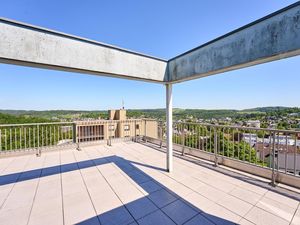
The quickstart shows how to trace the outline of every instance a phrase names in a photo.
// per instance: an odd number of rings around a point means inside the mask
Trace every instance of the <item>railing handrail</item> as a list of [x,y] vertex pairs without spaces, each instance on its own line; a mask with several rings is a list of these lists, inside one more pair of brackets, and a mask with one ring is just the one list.
[[246,127],[238,126],[226,125],[222,125],[206,123],[192,122],[173,122],[173,124],[182,124],[197,125],[208,126],[222,128],[239,129],[243,129],[259,131],[264,131],[276,133],[280,132],[281,133],[291,133],[295,134],[296,133],[300,133],[300,131],[292,130],[273,129],[269,128],[264,128]]
[[[85,121],[87,125],[91,125],[87,123],[100,122],[109,122],[107,123],[113,122],[118,123],[116,122],[121,122],[142,121],[151,121],[164,122],[160,120],[159,120],[143,118],[144,119],[135,119],[115,120],[102,120],[84,121],[62,122],[53,122],[33,123],[12,124],[0,124],[0,127],[6,127],[23,126],[27,126],[48,125],[56,125],[69,124],[73,124],[84,125]],[[197,125],[208,126],[222,128],[239,129],[243,129],[259,131],[265,131],[275,133],[291,133],[295,134],[300,133],[300,131],[292,130],[274,129],[270,128],[266,128],[246,127],[240,126],[226,125],[212,124],[208,123],[192,122],[173,122],[173,124],[178,124]]]
[[149,121],[153,121],[156,119],[150,119],[144,118],[142,119],[134,119],[116,120],[105,120],[107,119],[99,120],[86,120],[67,122],[49,122],[35,123],[31,123],[13,124],[0,124],[0,127],[6,127],[23,126],[29,126],[46,125],[53,125],[70,124],[76,124],[81,125],[81,124],[86,122],[88,126],[90,121],[90,123],[97,122],[109,122],[107,123],[116,122],[114,123],[120,122],[124,122],[141,121],[145,121],[143,120]]
[[139,121],[148,120],[146,119],[132,119],[116,120],[102,119],[99,119],[95,120],[80,120],[72,122],[74,123],[83,123],[88,122],[86,123],[91,122],[91,123],[94,122],[119,122],[134,121]]
[[74,122],[44,122],[42,123],[31,123],[15,124],[0,124],[0,127],[7,127],[22,126],[30,126],[45,125],[54,125],[69,124],[74,124]]

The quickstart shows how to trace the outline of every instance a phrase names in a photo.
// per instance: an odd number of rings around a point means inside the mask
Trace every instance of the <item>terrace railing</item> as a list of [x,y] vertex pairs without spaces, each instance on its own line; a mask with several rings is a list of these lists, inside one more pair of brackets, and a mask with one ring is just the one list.
[[[87,121],[65,122],[43,123],[17,124],[4,124],[0,125],[0,154],[16,152],[30,151],[35,150],[37,155],[40,155],[42,150],[57,147],[65,147],[69,145],[76,145],[79,150],[81,145],[102,142],[107,142],[108,146],[114,141],[119,139],[126,140],[136,140],[148,134],[156,137],[157,131],[157,125],[153,124],[157,122],[153,120],[131,119],[126,120],[97,120]],[[146,126],[153,128],[147,132]]]
[[[191,150],[195,152],[199,151],[211,155],[207,159],[213,160],[215,164],[222,163],[227,159],[248,164],[257,167],[265,168],[272,171],[272,183],[275,184],[276,177],[278,173],[282,173],[298,177],[300,176],[300,131],[287,130],[267,129],[250,127],[228,126],[199,123],[174,122],[173,125],[173,143],[177,146],[181,147],[182,155]],[[161,121],[159,129],[161,141],[165,139],[165,125]]]
[[[175,122],[173,125],[173,137],[174,149],[181,152],[181,154],[189,154],[204,158],[213,161],[215,165],[221,164],[229,166],[266,177],[271,177],[273,185],[280,180],[278,175],[283,174],[294,177],[300,178],[300,131],[267,129],[248,127],[227,126],[198,123]],[[88,144],[103,142],[110,145],[117,140],[132,140],[137,141],[143,138],[145,141],[150,140],[156,140],[162,145],[166,136],[165,123],[153,120],[141,119],[130,119],[126,120],[108,120],[65,122],[49,123],[13,124],[6,124],[0,125],[0,153],[5,154],[14,152],[35,151],[38,156],[43,150],[61,147],[74,146],[80,150],[80,146]],[[262,171],[268,171],[265,175]],[[265,169],[260,171],[259,167]]]
[[41,123],[19,124],[4,124],[0,125],[0,147],[1,153],[5,153],[14,151],[23,151],[36,150],[38,155],[41,153],[42,148],[46,148],[57,146],[63,146],[71,144],[75,142],[75,138],[74,133],[75,129],[74,127],[75,123],[61,122],[55,122],[53,123]]

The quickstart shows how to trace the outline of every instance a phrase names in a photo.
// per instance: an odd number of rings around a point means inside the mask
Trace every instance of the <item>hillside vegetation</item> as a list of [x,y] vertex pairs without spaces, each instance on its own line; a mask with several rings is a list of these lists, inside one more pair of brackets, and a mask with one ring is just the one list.
[[[195,109],[186,109],[174,108],[173,111],[174,120],[190,118],[189,117],[201,119],[209,119],[214,118],[216,119],[229,117],[236,120],[253,119],[258,119],[275,116],[279,116],[283,117],[291,114],[292,113],[298,113],[298,118],[300,115],[300,108],[294,107],[261,107],[257,108],[240,110],[224,109],[217,110]],[[15,123],[47,122],[54,121],[69,121],[88,118],[99,119],[97,118],[108,119],[108,112],[103,110],[95,111],[64,110],[31,111],[21,110],[0,110],[0,124]],[[128,118],[146,118],[165,119],[165,109],[135,109],[133,110],[127,110],[127,114]]]

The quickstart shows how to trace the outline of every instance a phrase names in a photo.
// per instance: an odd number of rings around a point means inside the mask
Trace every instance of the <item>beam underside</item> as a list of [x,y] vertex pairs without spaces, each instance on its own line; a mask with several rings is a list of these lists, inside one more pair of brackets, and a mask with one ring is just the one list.
[[181,55],[172,59],[168,63],[169,81],[174,83],[203,77],[228,71],[242,68],[298,55],[300,54],[300,1],[298,3],[279,11],[260,20],[239,29]]
[[175,83],[207,76],[271,61],[298,55],[300,54],[300,1],[290,6],[214,40],[167,61],[137,53],[132,52],[96,42],[65,34],[12,21],[0,19],[0,62],[5,63],[28,66],[106,76],[164,83]]
[[83,73],[87,74],[107,76],[156,82],[164,82],[166,79],[166,70],[167,62],[163,60],[138,53],[132,52],[119,48],[72,36],[70,36],[60,33],[13,22],[0,19],[0,63],[5,63],[19,65],[66,71]]

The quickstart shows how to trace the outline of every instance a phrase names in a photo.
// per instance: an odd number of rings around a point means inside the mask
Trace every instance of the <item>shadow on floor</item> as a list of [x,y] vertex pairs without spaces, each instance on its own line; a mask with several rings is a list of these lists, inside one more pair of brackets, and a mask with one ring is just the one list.
[[[188,155],[183,156],[180,154],[175,152],[173,156],[181,159],[198,165],[222,174],[248,183],[265,189],[284,196],[293,199],[297,201],[300,201],[300,194],[298,193],[285,188],[276,186],[276,187],[271,186],[269,182],[265,182],[261,180],[239,173],[227,169],[223,167],[216,167],[212,165],[212,164],[199,159],[195,159],[195,157],[191,157]],[[154,144],[148,142],[146,143],[139,143],[158,151],[165,153],[166,151]]]
[[118,156],[109,156],[61,165],[49,167],[0,176],[0,185],[4,185],[14,183],[40,178],[53,175],[101,165],[108,163],[113,163],[116,165],[148,194],[148,195],[144,197],[86,220],[79,223],[80,225],[89,224],[113,225],[138,224],[160,225],[183,224],[189,225],[198,224],[234,224],[233,222],[207,213],[193,205],[176,194],[162,184],[158,182],[135,166],[136,165],[144,166],[159,171],[165,171],[164,169],[145,164],[138,162],[130,161]]
[[91,224],[114,225],[132,224],[151,225],[173,225],[177,224],[194,225],[231,224],[235,224],[234,222],[209,214],[198,208],[182,198],[171,190],[160,183],[144,172],[137,168],[134,164],[143,166],[159,170],[164,170],[164,169],[137,162],[127,160],[118,156],[111,156],[88,161],[79,162],[78,165],[80,169],[87,168],[93,164],[95,166],[103,164],[103,160],[115,164],[128,176],[146,192],[149,194],[142,198],[141,198],[119,207],[86,220],[79,223],[80,225]]

